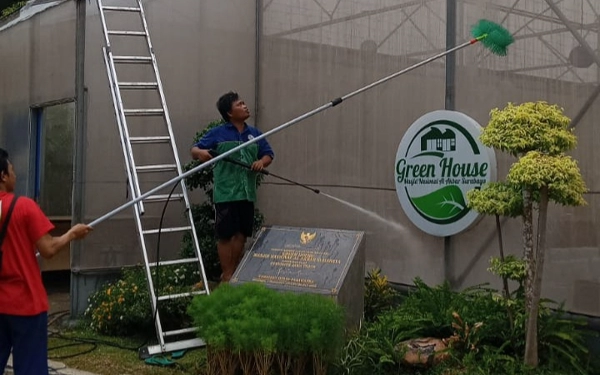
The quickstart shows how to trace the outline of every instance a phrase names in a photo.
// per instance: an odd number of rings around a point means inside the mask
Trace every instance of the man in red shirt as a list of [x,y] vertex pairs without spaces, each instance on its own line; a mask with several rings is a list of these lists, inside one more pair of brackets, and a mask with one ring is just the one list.
[[[53,237],[49,233],[54,227],[35,202],[27,197],[19,197],[14,207],[2,246],[2,261],[0,271],[0,374],[3,374],[12,348],[13,356],[13,366],[15,375],[48,375],[47,358],[47,324],[48,298],[41,278],[41,274],[36,258],[36,248],[43,258],[51,258],[73,240],[84,238],[93,228],[83,224],[74,225],[67,233],[59,237]],[[13,193],[16,182],[16,176],[12,165],[8,159],[8,153],[0,147],[0,229],[5,220],[12,201],[16,197]]]

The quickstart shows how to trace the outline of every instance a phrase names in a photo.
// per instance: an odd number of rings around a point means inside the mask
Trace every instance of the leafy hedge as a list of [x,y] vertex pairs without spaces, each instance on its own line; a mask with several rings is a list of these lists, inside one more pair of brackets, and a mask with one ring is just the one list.
[[249,283],[239,286],[222,284],[209,296],[197,296],[188,310],[199,330],[199,336],[207,343],[208,355],[208,374],[234,374],[238,366],[248,375],[253,367],[260,375],[273,372],[284,374],[290,370],[295,374],[303,374],[306,367],[312,367],[314,374],[326,374],[328,365],[334,361],[343,345],[345,317],[343,309],[330,298],[313,294],[299,294],[278,292],[267,288],[261,284]]

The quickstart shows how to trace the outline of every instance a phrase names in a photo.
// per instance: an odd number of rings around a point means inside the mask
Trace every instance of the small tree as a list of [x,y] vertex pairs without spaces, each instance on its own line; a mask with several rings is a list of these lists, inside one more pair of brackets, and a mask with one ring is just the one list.
[[[520,193],[518,187],[504,182],[491,183],[483,187],[483,189],[476,189],[468,192],[467,197],[469,207],[483,214],[495,216],[496,228],[498,235],[500,262],[505,263],[505,256],[500,218],[501,216],[514,218],[523,214],[523,201]],[[504,293],[504,297],[507,301],[511,296],[507,276],[503,274],[502,277]],[[507,306],[511,330],[514,329],[514,321],[512,312],[508,303]]]
[[[506,108],[492,110],[489,124],[482,132],[480,139],[486,146],[501,150],[519,158],[512,166],[507,177],[506,184],[490,184],[478,192],[471,193],[472,205],[474,209],[482,213],[507,216],[521,215],[523,219],[523,253],[526,264],[525,301],[528,318],[526,334],[525,363],[534,367],[538,366],[538,351],[537,326],[546,244],[546,229],[548,206],[549,200],[562,205],[577,206],[585,204],[583,197],[586,188],[576,162],[564,153],[576,147],[576,137],[568,127],[570,122],[559,107],[543,102],[529,102],[519,105],[508,104]],[[534,208],[538,211],[537,228],[534,228]],[[516,204],[522,196],[522,201],[520,209]],[[486,197],[495,197],[490,199],[486,203]]]

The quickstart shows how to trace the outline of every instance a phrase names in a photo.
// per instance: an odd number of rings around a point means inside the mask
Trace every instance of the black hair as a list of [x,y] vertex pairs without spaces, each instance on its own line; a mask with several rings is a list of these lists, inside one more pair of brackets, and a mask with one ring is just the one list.
[[239,101],[239,96],[236,92],[230,91],[219,98],[216,104],[218,110],[222,117],[225,122],[229,122],[230,118],[228,113],[231,111],[234,102]]
[[8,159],[9,155],[7,151],[1,148],[0,149],[0,173],[3,172],[6,174],[8,174],[9,173],[8,168],[9,161]]

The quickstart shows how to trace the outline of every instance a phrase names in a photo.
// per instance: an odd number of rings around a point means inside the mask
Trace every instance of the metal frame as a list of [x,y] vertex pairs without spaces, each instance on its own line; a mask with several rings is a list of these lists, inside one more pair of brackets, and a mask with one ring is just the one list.
[[[535,63],[527,66],[508,66],[503,70],[512,73],[535,75],[546,78],[584,83],[595,83],[599,81],[599,73],[592,79],[582,74],[570,64],[568,55],[563,46],[557,45],[551,40],[552,36],[564,33],[571,33],[579,43],[589,52],[595,50],[586,48],[582,43],[590,33],[600,33],[600,5],[590,0],[581,0],[577,2],[570,2],[563,0],[535,0],[535,2],[548,4],[541,11],[535,12],[530,10],[533,0],[505,0],[507,4],[501,4],[497,1],[488,1],[482,4],[481,0],[457,0],[458,12],[456,19],[458,31],[467,29],[461,22],[473,7],[484,8],[505,14],[494,20],[503,23],[516,17],[524,18],[525,22],[513,31],[516,42],[536,38],[544,48],[540,51],[556,58],[556,62]],[[408,22],[424,39],[427,49],[411,51],[402,56],[407,57],[420,57],[438,53],[445,48],[443,41],[432,40],[413,18],[422,10],[430,12],[445,26],[446,21],[433,10],[431,5],[435,2],[445,2],[445,0],[404,0],[399,4],[361,11],[348,15],[342,15],[340,11],[342,2],[338,0],[332,10],[327,10],[323,0],[306,0],[302,3],[318,12],[325,21],[292,27],[265,35],[267,37],[299,38],[302,33],[346,22],[359,20],[399,10],[404,17],[398,17],[398,24],[386,35],[375,41],[380,48]],[[557,4],[561,3],[583,7],[584,14],[594,14],[595,22],[582,22],[582,20],[570,20],[563,16],[556,14],[556,9],[560,10]],[[262,8],[263,18],[265,13],[272,11],[278,3],[291,4],[288,0],[264,0]],[[540,23],[550,25],[551,30],[537,30],[531,24]],[[488,55],[479,53],[478,60],[483,61]],[[559,74],[550,69],[562,69]],[[381,2],[372,1],[374,5]],[[549,28],[542,25],[542,29]],[[456,62],[460,65],[460,60]]]
[[[395,11],[403,15],[397,17],[397,23],[387,35],[379,35],[380,40],[374,40],[379,49],[408,23],[421,35],[423,43],[411,46],[414,50],[402,54],[402,58],[425,58],[448,49],[451,44],[462,42],[461,38],[469,38],[465,21],[473,7],[495,11],[494,16],[486,16],[504,25],[511,20],[512,32],[516,42],[534,39],[541,47],[539,53],[553,57],[550,61],[543,58],[532,59],[534,63],[505,59],[503,68],[491,65],[486,68],[500,70],[506,73],[536,76],[542,78],[573,82],[580,85],[596,85],[595,89],[584,103],[579,111],[573,118],[570,126],[574,127],[578,125],[600,95],[600,2],[589,0],[581,0],[577,2],[566,0],[437,0],[438,4],[445,3],[447,12],[445,19],[437,15],[431,6],[433,0],[398,0],[399,4],[356,12],[349,15],[339,14],[341,0],[337,0],[332,10],[328,11],[320,0],[304,0],[302,4],[314,4],[320,10],[323,21],[304,25],[295,25],[287,30],[279,30],[270,34],[262,34],[268,38],[287,38],[304,40],[302,33],[319,29],[345,22],[350,22]],[[577,42],[593,59],[598,68],[596,74],[584,73],[573,66],[569,60],[569,52],[564,45],[557,44],[553,37],[565,33],[570,33]],[[431,12],[445,29],[446,40],[432,40],[413,18],[419,16],[419,11],[424,9]],[[445,278],[460,285],[482,254],[484,247],[460,275],[453,275],[453,269],[450,238],[445,238]],[[473,64],[473,57],[463,55],[460,60],[446,59],[446,108],[452,108],[452,102],[454,66],[468,63]],[[561,11],[560,3],[582,7],[580,21],[571,20]],[[292,4],[290,0],[263,0],[261,20],[269,19],[264,15],[277,4]],[[480,49],[475,57],[478,65],[482,66],[490,60],[488,50]],[[597,49],[593,48],[587,38],[592,33],[596,33]],[[594,15],[593,23],[585,19],[584,14],[589,18],[589,13]],[[540,4],[547,5],[536,11],[529,10]],[[372,1],[374,6],[383,2]],[[359,0],[343,0],[348,3]],[[369,29],[368,39],[372,39]],[[492,240],[492,235],[485,243]]]

